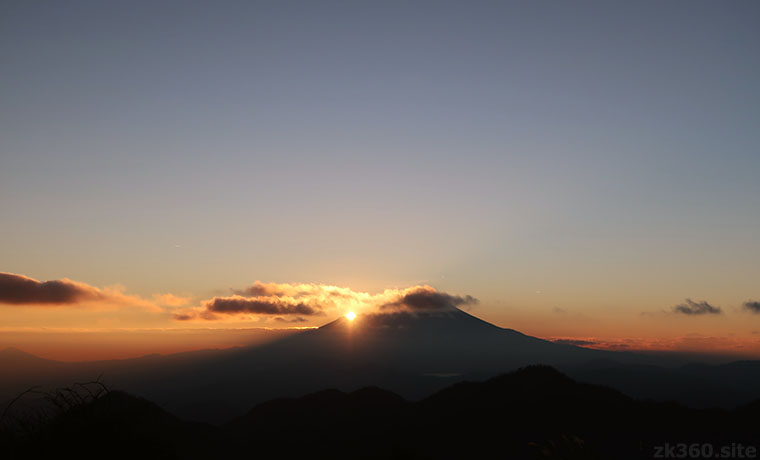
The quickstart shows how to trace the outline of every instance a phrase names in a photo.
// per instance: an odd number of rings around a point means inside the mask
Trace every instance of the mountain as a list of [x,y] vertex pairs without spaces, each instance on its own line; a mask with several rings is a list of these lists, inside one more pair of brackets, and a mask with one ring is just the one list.
[[12,347],[0,350],[0,367],[5,368],[13,368],[18,371],[23,372],[43,372],[48,369],[57,365],[56,361],[45,359]]
[[15,348],[11,348],[0,349],[0,369],[4,370],[2,378],[0,378],[0,396],[9,396],[10,392],[22,391],[24,389],[41,384],[41,382],[46,380],[52,375],[64,368],[66,364],[38,357]]
[[[265,346],[238,350],[196,367],[188,368],[185,374],[172,377],[162,375],[159,382],[152,378],[145,381],[144,394],[149,398],[163,401],[174,411],[182,416],[218,421],[239,411],[232,401],[250,405],[279,396],[292,396],[321,388],[333,387],[347,390],[370,386],[382,386],[413,400],[454,382],[467,378],[484,378],[531,364],[548,364],[558,366],[572,366],[598,359],[612,358],[638,360],[636,356],[582,348],[549,342],[495,326],[458,309],[451,309],[446,311],[363,315],[352,321],[340,318],[318,329],[291,336]],[[155,391],[158,385],[166,387],[168,381],[172,381],[171,392]],[[195,401],[191,407],[181,402],[187,399]]]
[[241,459],[245,458],[420,459],[499,458],[588,459],[616,458],[621,460],[658,458],[658,450],[669,444],[696,445],[700,456],[711,449],[706,457],[737,458],[737,448],[755,447],[760,431],[755,422],[760,414],[760,401],[732,410],[695,410],[671,403],[641,402],[607,387],[578,382],[548,366],[531,366],[483,381],[457,383],[414,403],[392,392],[373,387],[352,391],[324,390],[292,398],[281,398],[260,404],[221,426],[184,422],[152,402],[120,392],[111,392],[102,397],[70,408],[22,437],[0,431],[5,459],[44,458],[50,455],[67,458],[172,458],[181,459],[212,458]]
[[716,407],[733,407],[753,399],[760,397],[760,361],[738,361],[720,364],[691,363],[677,366],[643,365],[621,362],[590,363],[567,370],[570,375],[577,379],[614,387],[636,398],[645,399],[677,401],[688,406],[705,408]]
[[31,423],[26,419],[18,425],[10,424],[0,425],[0,442],[5,458],[12,459],[52,458],[56,457],[86,459],[104,458],[117,459],[146,458],[150,459],[203,458],[213,458],[213,452],[207,448],[215,429],[207,425],[184,422],[164,410],[154,403],[120,391],[111,391],[96,399],[89,399],[85,402],[68,406],[66,410]]
[[760,362],[755,361],[716,365],[686,365],[660,357],[630,353],[595,350],[550,342],[496,326],[458,309],[440,311],[406,312],[361,315],[352,321],[342,317],[317,329],[305,331],[266,345],[225,350],[210,350],[163,356],[155,355],[135,359],[74,363],[34,361],[27,356],[19,357],[38,366],[33,373],[17,372],[0,380],[0,398],[7,400],[32,385],[65,386],[102,377],[104,383],[154,401],[183,419],[220,423],[261,402],[283,397],[292,397],[326,388],[349,391],[372,386],[381,387],[414,401],[461,380],[483,380],[525,366],[537,364],[550,365],[575,378],[616,388],[638,398],[679,401],[697,407],[730,407],[760,397]]

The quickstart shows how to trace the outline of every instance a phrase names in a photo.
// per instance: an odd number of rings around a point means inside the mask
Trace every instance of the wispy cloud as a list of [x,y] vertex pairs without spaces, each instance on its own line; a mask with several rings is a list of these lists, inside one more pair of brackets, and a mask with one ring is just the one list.
[[152,298],[155,303],[159,305],[173,307],[179,307],[188,305],[191,301],[191,297],[180,296],[169,293],[170,294],[153,294]]
[[292,323],[296,323],[307,322],[308,320],[304,318],[300,317],[291,318],[275,317],[274,320],[279,322]]
[[575,339],[553,339],[552,342],[560,344],[578,346],[587,346],[598,345],[601,343],[593,340]]
[[680,352],[699,352],[709,354],[722,354],[736,357],[741,356],[755,356],[760,349],[760,342],[750,337],[724,336],[716,336],[696,334],[692,333],[673,337],[633,337],[621,338],[599,337],[546,337],[553,342],[586,347],[595,349],[615,351],[657,351]]
[[697,302],[687,298],[684,303],[674,306],[672,310],[675,314],[676,313],[694,316],[699,315],[717,315],[723,313],[722,309],[718,306],[714,306],[705,301]]
[[744,303],[743,306],[744,309],[756,314],[760,314],[760,301],[753,301],[751,300]]

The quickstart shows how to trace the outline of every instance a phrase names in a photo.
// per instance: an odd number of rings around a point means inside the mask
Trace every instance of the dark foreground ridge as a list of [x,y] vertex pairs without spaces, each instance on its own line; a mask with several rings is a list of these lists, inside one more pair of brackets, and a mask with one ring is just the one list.
[[221,350],[205,350],[167,355],[150,355],[139,358],[72,363],[47,360],[14,349],[0,350],[0,369],[14,369],[0,378],[0,402],[8,400],[31,386],[52,389],[101,377],[106,385],[158,403],[169,412],[183,419],[219,424],[239,415],[243,410],[279,397],[294,397],[330,388],[348,391],[373,385],[393,392],[408,400],[419,400],[458,382],[483,380],[534,364],[549,365],[577,380],[611,387],[639,400],[675,401],[693,408],[723,407],[730,408],[760,397],[760,361],[742,361],[719,364],[694,364],[688,359],[664,355],[590,349],[552,342],[496,326],[456,308],[432,312],[363,315],[350,322],[342,317],[317,329],[300,332],[267,344]]
[[656,458],[664,446],[680,444],[699,446],[699,456],[709,451],[714,459],[723,449],[760,448],[760,401],[733,409],[691,409],[677,404],[638,401],[610,388],[576,382],[549,366],[531,366],[482,382],[458,383],[417,402],[409,402],[395,394],[375,387],[347,393],[331,389],[296,398],[273,400],[256,406],[246,414],[220,426],[182,421],[153,403],[119,391],[111,391],[70,406],[34,426],[12,425],[6,418],[0,438],[3,459],[53,458],[184,459],[356,458],[445,459],[513,458],[580,459],[623,459]]

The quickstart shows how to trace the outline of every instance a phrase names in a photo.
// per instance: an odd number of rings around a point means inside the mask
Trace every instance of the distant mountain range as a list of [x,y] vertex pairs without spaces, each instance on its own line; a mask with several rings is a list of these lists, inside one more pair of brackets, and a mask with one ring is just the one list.
[[[417,402],[409,402],[397,394],[371,386],[351,392],[325,390],[295,398],[282,398],[259,404],[245,414],[218,426],[183,421],[151,402],[116,390],[73,406],[31,429],[14,431],[0,425],[0,447],[7,460],[35,458],[184,459],[314,458],[319,459],[463,459],[499,458],[540,459],[640,459],[663,458],[667,450],[691,452],[690,458],[749,458],[747,449],[759,448],[760,430],[756,422],[760,414],[760,401],[731,410],[697,410],[670,403],[638,402],[611,388],[577,382],[548,366],[532,366],[484,381],[454,384]],[[740,448],[746,457],[736,455]]]
[[134,359],[72,363],[44,360],[13,349],[0,352],[0,367],[14,370],[0,379],[0,396],[4,401],[30,386],[65,386],[73,382],[94,380],[100,376],[109,385],[152,400],[185,419],[221,422],[256,404],[273,398],[295,396],[325,388],[335,388],[346,391],[371,386],[386,388],[408,399],[418,399],[459,381],[485,379],[522,367],[535,364],[550,365],[575,378],[616,388],[634,397],[677,401],[696,407],[731,407],[760,397],[760,361],[749,361],[715,365],[677,363],[662,357],[589,349],[547,341],[495,326],[458,309],[432,312],[400,312],[360,316],[352,322],[343,317],[315,330],[306,331],[263,346],[148,356]]

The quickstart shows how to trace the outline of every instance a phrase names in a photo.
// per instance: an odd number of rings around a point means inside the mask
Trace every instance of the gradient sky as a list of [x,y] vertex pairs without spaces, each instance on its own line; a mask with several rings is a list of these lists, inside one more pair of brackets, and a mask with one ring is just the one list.
[[[588,2],[405,1],[43,2],[26,0],[0,2],[0,270],[44,281],[68,278],[100,289],[120,284],[126,294],[149,300],[167,294],[188,298],[189,308],[257,281],[341,286],[368,293],[427,284],[443,292],[479,298],[470,312],[496,324],[543,337],[576,337],[691,349],[720,347],[760,354],[760,316],[742,305],[760,298],[760,4],[752,1]],[[0,345],[19,342],[10,335],[46,328],[182,328],[167,311],[150,315],[139,309],[0,305]],[[722,308],[722,314],[684,315],[672,310],[688,298]],[[309,318],[305,325],[318,325],[330,318]]]

